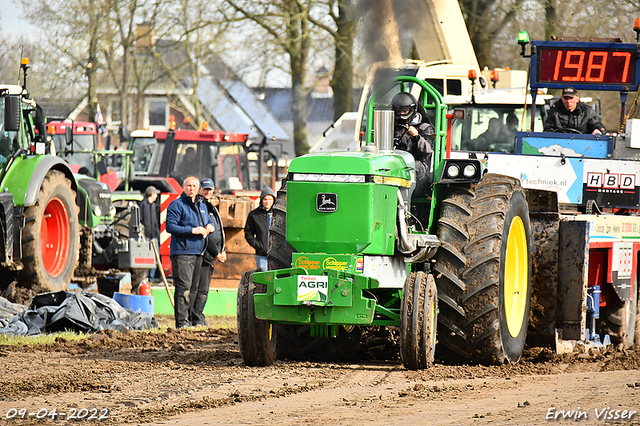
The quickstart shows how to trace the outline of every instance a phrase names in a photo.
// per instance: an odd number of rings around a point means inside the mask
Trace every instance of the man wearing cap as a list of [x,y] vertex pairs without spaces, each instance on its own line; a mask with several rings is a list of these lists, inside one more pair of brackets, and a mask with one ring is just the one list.
[[575,130],[583,134],[602,134],[606,131],[602,123],[601,117],[597,114],[593,108],[581,102],[578,93],[574,87],[567,87],[563,90],[561,101],[556,102],[550,109],[544,127],[544,132],[555,132],[567,130]]
[[175,290],[175,311],[176,328],[183,328],[191,325],[189,312],[190,302],[190,293],[197,290],[199,283],[199,274],[207,242],[207,235],[214,231],[214,226],[209,216],[206,206],[198,199],[199,181],[195,175],[187,175],[183,183],[183,193],[167,207],[166,230],[171,234],[170,251],[170,256],[173,274]]
[[[160,193],[158,189],[151,185],[146,188],[144,195],[144,199],[139,202],[140,212],[140,218],[141,222],[144,227],[144,233],[146,238],[150,241],[155,241],[157,247],[160,235],[159,216],[159,208],[158,203],[156,203],[157,198]],[[148,278],[153,281],[156,276],[156,268],[149,270]]]
[[202,265],[200,269],[198,287],[190,292],[190,317],[191,325],[196,326],[201,325],[206,326],[207,324],[203,313],[207,300],[213,269],[213,263],[215,259],[223,264],[226,260],[225,241],[225,236],[220,215],[216,207],[212,204],[212,200],[214,191],[214,184],[211,178],[206,178],[200,181],[200,189],[198,197],[207,208],[209,216],[213,223],[214,231],[207,235],[207,246],[203,256]]
[[256,252],[255,256],[257,268],[263,271],[267,271],[267,257],[269,229],[271,225],[272,217],[272,212],[271,210],[275,200],[275,192],[269,187],[264,187],[260,197],[260,205],[248,215],[247,221],[244,230],[246,241],[254,248]]

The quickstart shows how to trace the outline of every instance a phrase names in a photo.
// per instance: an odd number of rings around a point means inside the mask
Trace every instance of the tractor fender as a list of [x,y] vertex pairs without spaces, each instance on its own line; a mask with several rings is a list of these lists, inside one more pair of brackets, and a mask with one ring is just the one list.
[[[71,187],[75,192],[77,189],[77,184],[67,163],[59,157],[53,156],[30,156],[26,157],[18,157],[11,166],[7,173],[0,189],[3,191],[12,193],[14,197],[14,205],[28,207],[34,205],[40,188],[47,173],[51,170],[57,170],[63,173],[70,181]],[[25,187],[25,180],[29,183]]]

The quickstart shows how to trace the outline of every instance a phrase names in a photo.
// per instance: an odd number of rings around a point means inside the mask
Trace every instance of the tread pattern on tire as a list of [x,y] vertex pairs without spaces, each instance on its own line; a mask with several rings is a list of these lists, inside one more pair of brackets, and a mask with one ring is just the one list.
[[270,270],[282,269],[291,267],[292,259],[292,254],[296,250],[286,241],[286,202],[287,198],[286,183],[286,179],[284,179],[281,187],[277,194],[277,197],[272,210],[273,214],[272,220],[272,224],[269,230],[269,247],[267,252],[268,262],[268,266]]
[[270,331],[270,325],[268,321],[260,320],[255,317],[253,294],[265,292],[262,284],[255,285],[251,278],[254,271],[245,271],[239,284],[237,296],[237,326],[240,351],[246,366],[268,366],[273,364],[275,360],[276,342],[275,340],[277,333]]
[[510,361],[505,353],[500,336],[499,299],[500,254],[506,215],[510,207],[510,201],[515,193],[523,190],[516,179],[500,175],[486,174],[481,182],[464,187],[453,187],[444,195],[438,220],[438,237],[443,244],[436,254],[435,276],[437,284],[439,304],[437,356],[447,362],[464,362],[486,364],[499,364]]
[[432,276],[421,271],[412,273],[408,277],[403,290],[401,309],[400,342],[400,350],[402,362],[406,368],[411,370],[424,369],[433,363],[434,358],[435,340],[432,334],[432,312],[437,312],[437,293],[435,283]]
[[[18,281],[23,285],[30,288],[36,292],[45,291],[56,291],[68,289],[69,284],[78,263],[80,236],[78,219],[79,209],[75,203],[76,193],[71,187],[71,183],[62,172],[55,170],[50,170],[45,176],[38,193],[35,204],[26,208],[24,212],[25,222],[21,240],[23,255],[21,260],[24,268],[18,276]],[[68,209],[69,218],[70,236],[69,258],[62,272],[56,277],[51,277],[45,269],[40,252],[40,237],[42,217],[48,202],[53,195],[61,199]]]
[[611,343],[616,346],[621,345],[625,348],[633,346],[638,340],[639,333],[638,326],[640,319],[637,311],[638,307],[638,295],[636,290],[636,294],[633,300],[627,301],[618,306],[605,306],[600,309],[600,329],[601,339],[606,334],[610,335]]

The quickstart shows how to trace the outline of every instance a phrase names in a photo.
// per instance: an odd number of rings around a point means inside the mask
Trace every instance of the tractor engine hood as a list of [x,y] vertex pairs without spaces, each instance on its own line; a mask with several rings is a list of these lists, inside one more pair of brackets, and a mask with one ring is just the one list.
[[401,154],[389,152],[343,152],[306,155],[293,160],[290,166],[287,187],[287,213],[286,224],[287,240],[298,252],[311,253],[359,254],[393,255],[395,250],[396,218],[398,206],[398,188],[405,192],[411,187],[414,173]]

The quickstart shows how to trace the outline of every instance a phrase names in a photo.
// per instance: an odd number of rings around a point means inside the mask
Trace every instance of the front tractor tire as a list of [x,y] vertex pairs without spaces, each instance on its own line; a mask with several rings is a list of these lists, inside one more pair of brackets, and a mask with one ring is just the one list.
[[256,270],[244,272],[238,287],[237,298],[237,326],[240,351],[246,366],[268,366],[274,363],[276,356],[276,337],[273,326],[268,321],[256,319],[255,315],[253,294],[258,293],[262,293],[266,290],[262,284],[255,285],[252,280],[252,275]]
[[71,187],[71,183],[61,171],[50,170],[46,175],[42,183],[34,205],[28,207],[24,209],[25,224],[22,234],[22,260],[23,268],[18,280],[37,292],[42,291],[58,291],[68,289],[72,277],[78,261],[79,233],[78,208],[75,202],[75,193]]
[[421,272],[412,272],[406,280],[403,291],[401,308],[400,341],[400,351],[402,362],[407,369],[414,370],[428,368],[434,361],[436,342],[436,329],[438,308],[437,303],[437,291],[435,281],[432,275]]
[[443,196],[438,225],[438,235],[442,245],[438,250],[434,267],[439,297],[438,336],[438,356],[447,362],[462,362],[486,364],[516,363],[519,359],[525,344],[531,297],[531,236],[528,207],[524,193],[517,179],[501,175],[486,174],[478,184],[448,188]]

